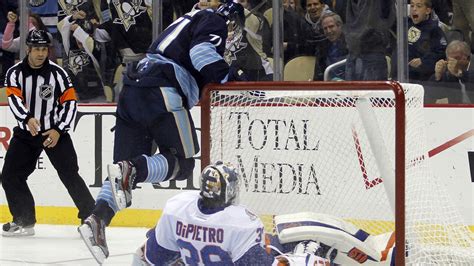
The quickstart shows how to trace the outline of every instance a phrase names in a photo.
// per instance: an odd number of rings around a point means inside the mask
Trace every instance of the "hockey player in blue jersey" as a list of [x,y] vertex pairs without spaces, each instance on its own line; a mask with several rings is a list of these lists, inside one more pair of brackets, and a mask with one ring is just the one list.
[[238,203],[240,176],[231,164],[219,161],[206,167],[200,177],[200,191],[184,192],[173,197],[167,201],[161,217],[156,227],[147,233],[147,242],[135,253],[133,265],[197,265],[329,265],[330,260],[319,257],[314,254],[319,248],[318,242],[310,241],[304,241],[304,248],[295,248],[296,254],[286,254],[275,257],[268,247],[264,227],[259,217]]
[[[105,227],[109,224],[116,212],[131,205],[132,190],[139,182],[156,183],[171,180],[184,180],[191,177],[194,167],[194,156],[199,150],[195,128],[189,110],[196,105],[205,85],[211,83],[223,83],[229,80],[238,80],[237,71],[230,71],[223,57],[227,35],[227,24],[229,20],[244,20],[242,6],[230,0],[221,0],[218,9],[194,10],[178,19],[160,34],[150,47],[145,58],[136,65],[127,69],[127,74],[123,77],[124,86],[117,105],[114,150],[114,164],[108,165],[108,179],[105,180],[96,200],[96,205],[92,215],[88,217],[79,229],[82,238],[97,261],[101,264],[109,254],[105,236]],[[153,155],[151,154],[153,141],[157,143],[160,153]]]

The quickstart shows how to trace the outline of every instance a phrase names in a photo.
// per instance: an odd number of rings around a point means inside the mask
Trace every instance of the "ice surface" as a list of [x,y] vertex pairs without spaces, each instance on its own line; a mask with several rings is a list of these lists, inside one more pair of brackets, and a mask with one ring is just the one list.
[[[83,242],[77,230],[77,226],[63,225],[51,225],[37,224],[35,227],[36,234],[34,236],[13,238],[0,236],[0,265],[4,266],[15,265],[98,265]],[[131,265],[132,260],[132,256],[136,249],[144,243],[147,228],[115,227],[107,227],[106,234],[110,255],[103,265]]]

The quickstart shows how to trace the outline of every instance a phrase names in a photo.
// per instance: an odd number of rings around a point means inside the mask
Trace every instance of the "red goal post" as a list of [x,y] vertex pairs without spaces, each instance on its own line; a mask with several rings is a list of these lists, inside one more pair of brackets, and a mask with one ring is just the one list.
[[[395,195],[395,227],[397,228],[396,239],[396,247],[404,246],[405,240],[405,196],[404,192],[405,188],[405,95],[402,87],[399,82],[389,81],[374,82],[366,81],[358,81],[356,82],[243,82],[232,82],[224,84],[214,84],[207,86],[203,93],[201,100],[201,167],[204,167],[210,163],[211,127],[211,95],[213,91],[225,90],[226,91],[253,91],[257,90],[266,91],[296,91],[313,90],[319,88],[323,88],[329,91],[339,91],[343,90],[352,91],[363,90],[386,91],[392,91],[395,98],[395,139],[396,143],[395,170],[396,182]],[[396,265],[405,265],[405,249],[397,249],[397,258]]]
[[425,139],[423,112],[423,87],[415,84],[402,84],[392,81],[376,82],[254,82],[215,84],[207,86],[201,98],[201,167],[217,160],[228,161],[236,165],[242,176],[241,193],[241,202],[259,215],[267,227],[273,227],[272,221],[275,215],[303,212],[321,213],[338,217],[373,235],[381,235],[394,232],[396,249],[396,265],[430,263],[453,264],[474,262],[474,250],[467,227],[460,223],[461,219],[454,205],[450,203],[443,188],[430,172]]

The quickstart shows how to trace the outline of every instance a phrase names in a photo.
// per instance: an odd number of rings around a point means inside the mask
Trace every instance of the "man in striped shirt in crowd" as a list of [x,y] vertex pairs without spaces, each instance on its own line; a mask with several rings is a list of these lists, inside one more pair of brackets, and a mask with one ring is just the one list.
[[70,79],[65,70],[48,59],[48,48],[50,40],[46,32],[42,30],[31,30],[28,35],[26,40],[28,48],[26,57],[7,71],[5,83],[9,106],[18,123],[14,130],[5,158],[2,174],[2,185],[4,189],[13,221],[3,225],[2,236],[18,236],[33,235],[36,221],[34,200],[27,184],[28,177],[35,169],[35,165],[43,149],[58,173],[59,177],[79,210],[78,218],[83,220],[90,215],[94,206],[94,200],[84,181],[78,173],[78,167],[77,156],[70,136],[67,132],[70,128],[77,111],[76,94]]

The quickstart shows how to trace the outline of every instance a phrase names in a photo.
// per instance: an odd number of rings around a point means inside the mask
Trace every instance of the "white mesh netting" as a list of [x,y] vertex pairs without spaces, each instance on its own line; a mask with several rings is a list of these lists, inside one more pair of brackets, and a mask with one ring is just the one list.
[[[222,160],[231,162],[236,165],[242,176],[240,202],[256,212],[265,221],[268,231],[272,224],[271,219],[273,215],[309,211],[337,216],[372,234],[386,233],[395,230],[393,203],[393,179],[395,155],[395,100],[391,91],[369,91],[361,89],[357,91],[326,91],[320,87],[315,90],[293,91],[265,91],[265,95],[246,91],[211,91],[210,133],[210,161]],[[463,223],[458,212],[447,196],[442,185],[430,171],[425,138],[423,112],[423,89],[420,85],[403,84],[406,100],[406,223],[406,263],[467,264],[474,263],[474,251],[471,233]],[[358,103],[366,101],[361,110]],[[381,168],[390,169],[386,174]]]

